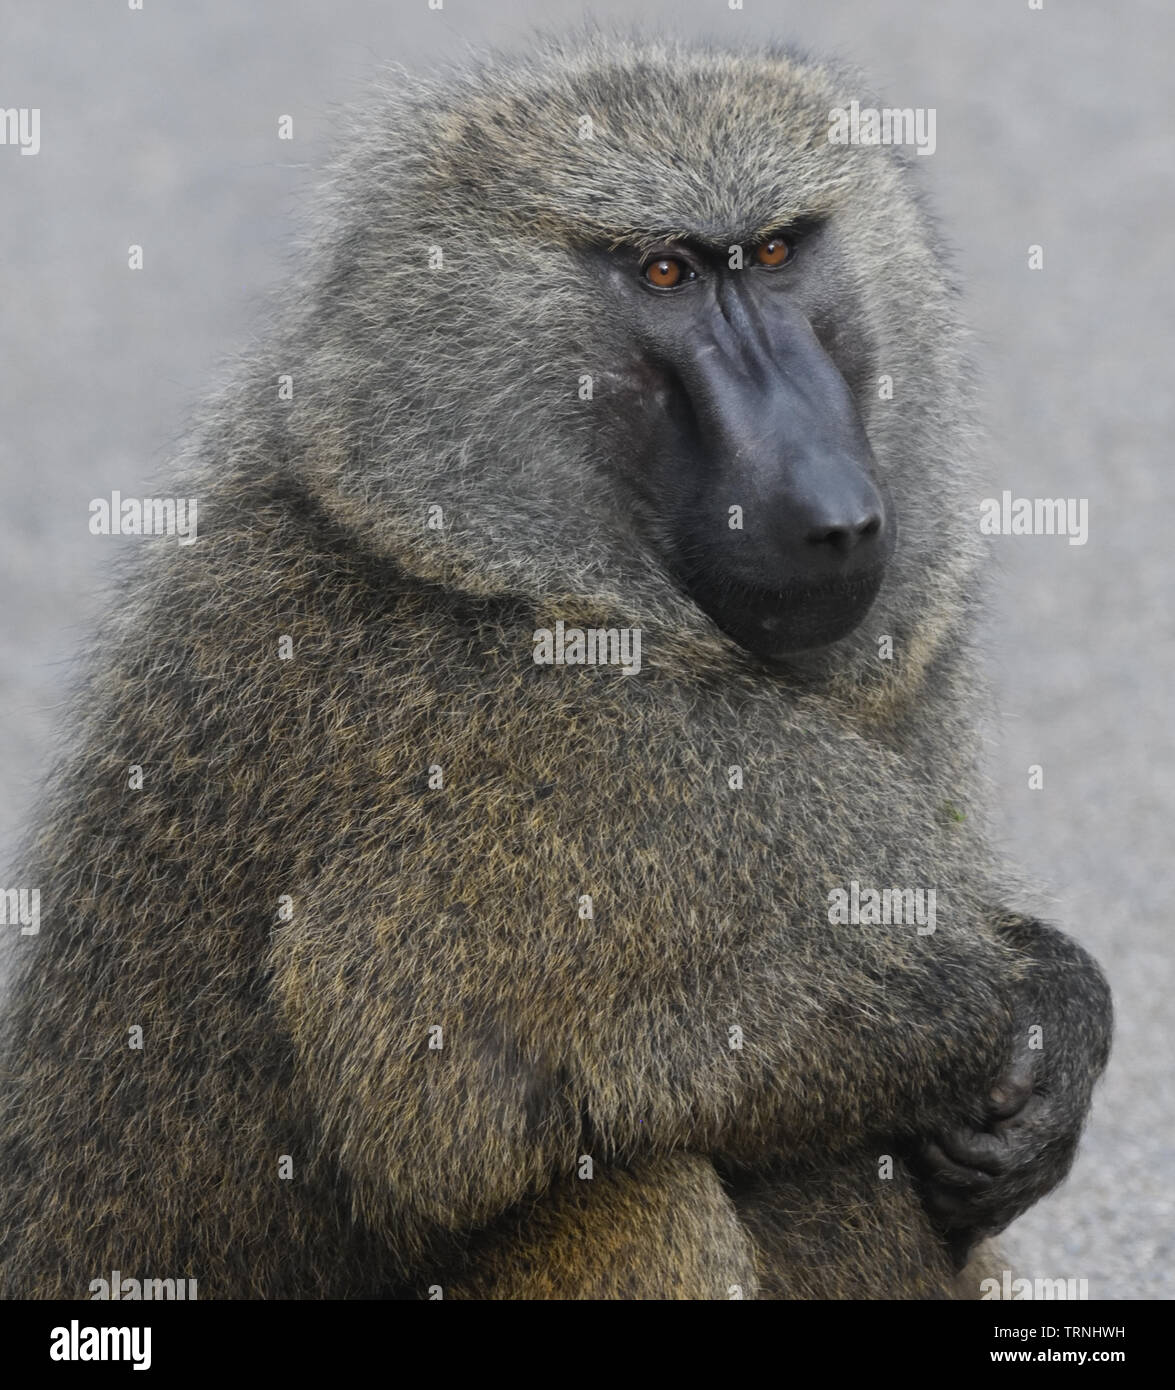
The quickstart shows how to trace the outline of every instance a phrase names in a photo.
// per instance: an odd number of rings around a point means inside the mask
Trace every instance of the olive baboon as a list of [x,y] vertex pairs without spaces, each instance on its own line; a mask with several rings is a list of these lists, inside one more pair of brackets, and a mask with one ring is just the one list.
[[[975,754],[981,701],[970,635],[979,570],[965,382],[953,292],[900,151],[829,142],[829,110],[863,94],[853,79],[781,52],[728,53],[595,39],[473,65],[427,84],[399,79],[355,137],[327,201],[318,252],[287,321],[198,438],[182,494],[200,497],[199,544],[154,543],[82,686],[75,748],[55,780],[21,873],[42,892],[41,934],[20,938],[3,1085],[3,1267],[8,1294],[79,1296],[108,1273],[197,1278],[200,1296],[648,1297],[974,1296],[969,1252],[1064,1177],[1109,1043],[1110,1000],[1097,966],[1059,932],[1005,908],[1012,890],[986,847]],[[829,903],[882,894],[900,919],[845,921]]]

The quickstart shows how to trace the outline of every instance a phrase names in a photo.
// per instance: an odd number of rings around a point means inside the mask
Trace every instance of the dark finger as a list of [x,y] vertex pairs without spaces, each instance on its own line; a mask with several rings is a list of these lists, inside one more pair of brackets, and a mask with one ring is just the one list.
[[1007,1171],[1012,1158],[1007,1141],[997,1135],[971,1130],[956,1130],[939,1136],[939,1146],[946,1155],[957,1164],[969,1169],[977,1169],[991,1175],[999,1175]]
[[993,1180],[991,1175],[970,1164],[958,1162],[936,1141],[929,1141],[923,1146],[920,1156],[919,1169],[928,1180],[952,1187],[964,1188],[974,1191],[981,1191],[991,1187]]
[[1027,1057],[1021,1056],[1016,1059],[991,1090],[989,1112],[994,1118],[1009,1118],[1023,1108],[1033,1094],[1034,1065]]

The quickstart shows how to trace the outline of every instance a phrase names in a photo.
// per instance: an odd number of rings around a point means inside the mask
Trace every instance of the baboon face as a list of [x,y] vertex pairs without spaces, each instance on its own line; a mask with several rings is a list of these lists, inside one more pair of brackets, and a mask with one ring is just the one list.
[[852,389],[813,327],[816,285],[828,278],[826,262],[833,254],[817,226],[796,222],[741,245],[718,248],[699,237],[652,238],[646,248],[624,247],[600,257],[608,311],[623,315],[634,345],[627,369],[634,396],[633,456],[624,460],[623,474],[639,497],[664,561],[693,599],[729,635],[757,656],[773,658],[829,645],[855,628],[876,598],[894,542],[893,505],[883,491]]

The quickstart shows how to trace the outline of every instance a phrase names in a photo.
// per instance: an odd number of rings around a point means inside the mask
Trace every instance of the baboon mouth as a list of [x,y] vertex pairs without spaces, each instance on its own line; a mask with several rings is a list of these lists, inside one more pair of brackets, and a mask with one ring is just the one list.
[[814,582],[791,581],[776,588],[760,588],[736,583],[696,580],[688,586],[696,602],[739,645],[762,659],[774,660],[824,648],[849,635],[867,615],[881,586],[884,570],[883,565],[847,578]]

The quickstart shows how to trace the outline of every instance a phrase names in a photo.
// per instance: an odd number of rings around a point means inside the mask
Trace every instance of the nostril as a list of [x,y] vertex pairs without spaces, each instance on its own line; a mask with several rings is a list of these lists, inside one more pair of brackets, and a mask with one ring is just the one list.
[[880,517],[874,515],[863,521],[847,525],[828,526],[815,528],[809,532],[806,538],[808,544],[815,546],[826,546],[838,552],[847,552],[860,543],[869,540],[879,534],[882,525]]
[[810,531],[806,539],[808,544],[816,546],[829,546],[834,549],[839,550],[848,549],[854,539],[851,530],[845,527],[824,527]]

